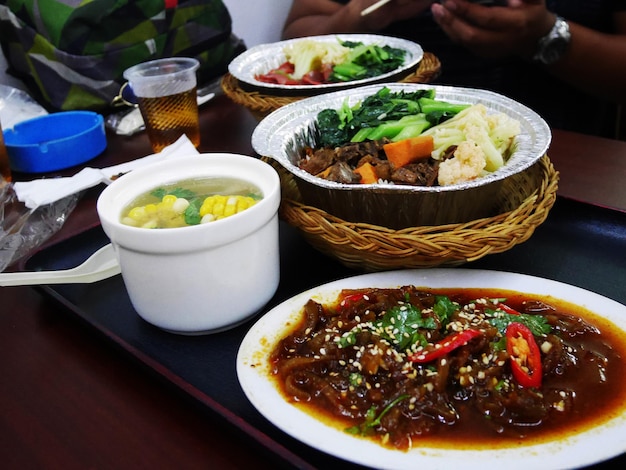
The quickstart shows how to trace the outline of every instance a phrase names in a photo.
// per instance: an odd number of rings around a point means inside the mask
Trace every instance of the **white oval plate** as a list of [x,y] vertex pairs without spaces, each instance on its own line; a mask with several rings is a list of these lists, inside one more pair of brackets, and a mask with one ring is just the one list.
[[[314,36],[287,40],[274,43],[257,45],[249,49],[238,56],[229,64],[229,73],[239,80],[252,86],[278,90],[314,90],[332,91],[340,88],[351,87],[382,81],[417,66],[423,57],[423,51],[420,45],[404,39],[379,35],[361,34],[338,34],[332,35]],[[338,38],[345,41],[361,42],[366,45],[375,44],[382,46],[386,45],[406,51],[405,60],[403,65],[394,70],[378,76],[359,80],[317,85],[284,85],[261,82],[254,77],[259,74],[264,74],[278,67],[286,61],[284,50],[286,46],[302,40],[311,40],[323,42],[337,43]]]
[[547,295],[579,305],[611,321],[618,327],[626,331],[626,306],[594,293],[559,282],[525,275],[494,271],[466,269],[431,269],[427,270],[409,270],[367,274],[340,280],[303,292],[282,303],[263,316],[248,332],[240,347],[237,360],[237,371],[240,383],[247,397],[262,415],[279,428],[293,437],[319,450],[354,463],[384,469],[405,469],[426,468],[430,470],[457,468],[483,470],[487,467],[511,470],[578,468],[605,460],[626,452],[626,413],[604,424],[565,439],[536,445],[494,450],[454,450],[423,447],[404,452],[385,448],[373,442],[358,438],[325,424],[287,402],[269,378],[267,357],[273,346],[300,317],[301,310],[308,299],[313,298],[321,302],[331,302],[343,288],[396,287],[409,284],[435,288],[485,288],[506,289],[530,294]]

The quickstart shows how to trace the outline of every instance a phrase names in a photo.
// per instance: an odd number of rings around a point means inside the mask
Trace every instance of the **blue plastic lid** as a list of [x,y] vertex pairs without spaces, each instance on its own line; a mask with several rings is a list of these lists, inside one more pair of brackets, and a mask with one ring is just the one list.
[[18,123],[11,129],[4,130],[4,138],[12,170],[17,172],[32,173],[41,173],[57,171],[84,163],[102,153],[106,147],[106,137],[103,117],[97,113],[89,111],[64,111],[34,118]]

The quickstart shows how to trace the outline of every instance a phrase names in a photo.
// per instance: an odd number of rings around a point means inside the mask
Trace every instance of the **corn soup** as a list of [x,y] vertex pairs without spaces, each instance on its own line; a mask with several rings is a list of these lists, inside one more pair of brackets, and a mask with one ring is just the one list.
[[128,205],[122,213],[121,222],[126,225],[144,228],[172,228],[189,226],[215,221],[241,212],[252,206],[263,197],[261,190],[250,182],[233,178],[214,177],[206,178],[190,179],[158,187],[139,196]]

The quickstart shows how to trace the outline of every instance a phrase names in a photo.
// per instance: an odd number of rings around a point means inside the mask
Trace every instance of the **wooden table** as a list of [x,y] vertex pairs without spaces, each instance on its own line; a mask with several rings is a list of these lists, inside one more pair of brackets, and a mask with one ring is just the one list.
[[[106,339],[94,334],[89,327],[35,289],[26,287],[0,288],[0,461],[3,467],[12,469],[45,468],[81,469],[90,468],[277,468],[277,462],[260,446],[256,446],[174,387],[150,373]],[[626,143],[564,132],[555,131],[549,155],[561,176],[559,195],[563,197],[592,203],[626,212]],[[224,151],[251,154],[250,136],[256,122],[248,112],[222,96],[205,106],[202,112],[202,152]],[[125,159],[151,153],[146,136],[139,135],[131,138],[109,137],[109,148],[89,165],[104,167]],[[49,243],[63,237],[63,233],[95,223],[95,194],[88,194],[81,203],[81,210],[71,216],[61,231]]]

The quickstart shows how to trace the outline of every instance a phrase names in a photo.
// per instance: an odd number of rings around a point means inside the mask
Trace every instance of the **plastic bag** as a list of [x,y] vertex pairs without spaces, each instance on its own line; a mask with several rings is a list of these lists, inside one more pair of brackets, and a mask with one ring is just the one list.
[[40,105],[27,93],[16,88],[0,84],[0,119],[3,129],[9,129],[20,122],[36,117],[48,114],[48,112]]
[[73,194],[51,204],[41,206],[35,209],[28,209],[23,203],[18,200],[11,184],[5,184],[0,190],[0,272],[30,253],[43,243],[60,229],[76,206],[81,194]]

